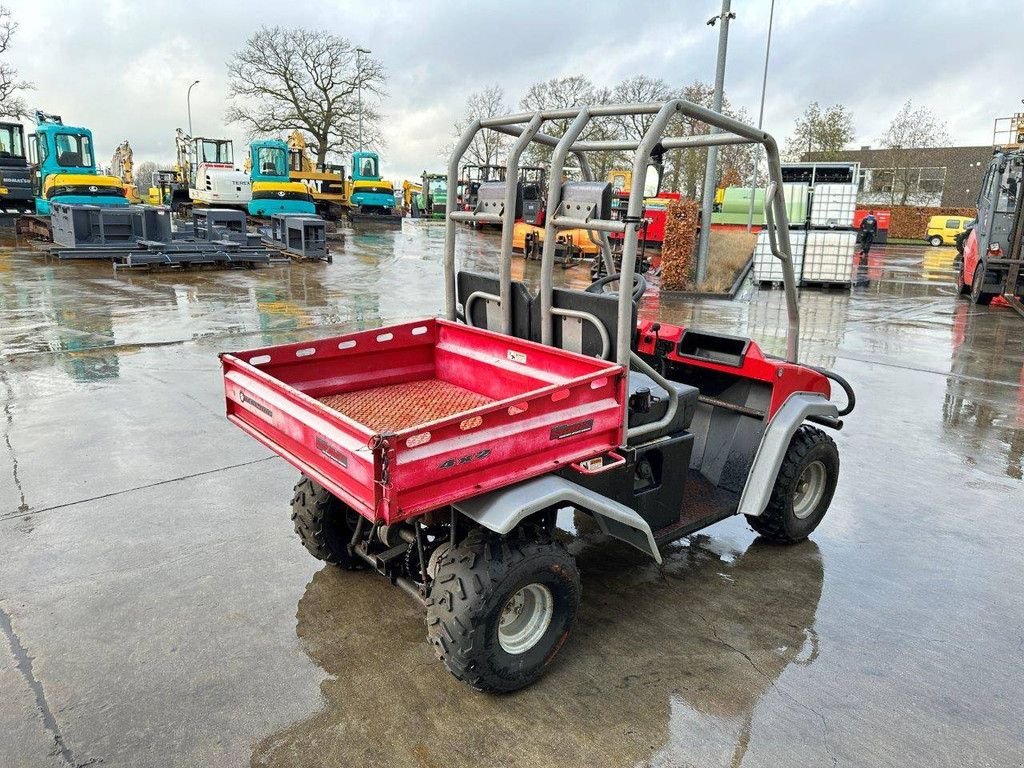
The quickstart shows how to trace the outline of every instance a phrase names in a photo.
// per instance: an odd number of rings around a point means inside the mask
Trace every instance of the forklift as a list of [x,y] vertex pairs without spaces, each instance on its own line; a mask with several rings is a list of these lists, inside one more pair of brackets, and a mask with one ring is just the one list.
[[1024,174],[1024,147],[996,149],[983,178],[977,202],[977,218],[964,243],[962,256],[958,256],[956,278],[958,292],[969,297],[975,305],[988,305],[999,296],[1016,312],[1024,317],[1024,254],[1022,248],[1024,237],[1024,192],[1021,188]]

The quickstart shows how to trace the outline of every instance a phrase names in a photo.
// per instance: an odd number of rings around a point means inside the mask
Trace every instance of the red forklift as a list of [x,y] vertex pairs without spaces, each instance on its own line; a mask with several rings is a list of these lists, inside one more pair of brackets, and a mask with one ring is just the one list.
[[[801,542],[819,525],[831,502],[840,470],[836,445],[824,428],[837,431],[854,406],[854,392],[837,374],[798,362],[799,317],[777,146],[769,134],[681,99],[656,104],[599,105],[486,118],[468,129],[455,148],[448,167],[449,188],[455,188],[463,155],[481,128],[513,136],[506,178],[516,180],[520,158],[531,141],[554,149],[546,193],[545,235],[538,291],[512,278],[512,240],[517,184],[506,184],[503,197],[483,196],[473,212],[456,210],[455,195],[448,197],[444,259],[445,316],[306,342],[221,354],[228,419],[293,465],[301,474],[292,499],[292,521],[301,541],[313,556],[344,569],[372,568],[420,602],[425,609],[427,638],[452,675],[481,691],[510,692],[535,682],[567,646],[581,600],[580,574],[557,526],[565,511],[591,516],[600,530],[660,562],[665,545],[738,513],[767,541]],[[765,200],[771,247],[782,263],[788,312],[787,359],[772,358],[748,338],[636,319],[647,285],[634,269],[647,164],[666,149],[747,142],[765,145],[771,181]],[[553,285],[557,232],[576,227],[598,232],[609,271],[615,269],[607,234],[624,235],[621,272],[608,275],[581,291]],[[498,274],[458,269],[455,244],[458,222],[502,226]],[[612,219],[611,184],[593,179],[587,153],[612,150],[633,152],[632,191],[624,217]],[[639,141],[586,141],[579,138],[592,119],[650,114],[649,128]],[[679,113],[721,129],[721,133],[675,137],[664,132]],[[568,156],[575,155],[584,180],[561,182]],[[542,132],[545,122],[568,119],[572,122],[560,139]],[[831,401],[833,383],[846,393],[842,405]]]
[[1015,311],[1024,316],[1024,252],[1022,248],[1024,236],[1024,191],[1021,187],[1024,174],[1024,148],[995,151],[982,181],[977,204],[977,219],[963,242],[962,254],[957,256],[956,275],[958,293],[968,295],[973,303],[986,306],[999,296]]

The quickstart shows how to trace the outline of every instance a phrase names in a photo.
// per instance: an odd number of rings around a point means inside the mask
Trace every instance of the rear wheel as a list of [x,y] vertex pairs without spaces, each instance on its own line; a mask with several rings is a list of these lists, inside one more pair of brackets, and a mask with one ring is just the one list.
[[470,533],[462,543],[446,552],[440,559],[427,601],[428,638],[442,662],[452,675],[480,691],[507,692],[520,689],[536,681],[561,649],[575,621],[580,599],[580,583],[575,561],[560,543],[548,538],[498,537],[479,530]]
[[767,508],[758,516],[746,516],[753,529],[764,538],[777,543],[793,543],[803,540],[817,527],[830,505],[838,479],[839,457],[837,448],[831,437],[816,427],[804,425],[794,435],[781,465]]
[[352,556],[348,549],[359,515],[317,483],[303,475],[294,488],[291,517],[296,532],[305,548],[317,559],[337,565],[345,570],[355,570],[363,567],[363,561]]
[[979,305],[989,305],[995,295],[994,293],[984,292],[983,289],[986,273],[983,262],[979,261],[975,269],[970,290],[970,295],[972,303]]
[[930,237],[928,241],[931,246],[936,247],[943,245],[943,238],[938,235],[934,235]]

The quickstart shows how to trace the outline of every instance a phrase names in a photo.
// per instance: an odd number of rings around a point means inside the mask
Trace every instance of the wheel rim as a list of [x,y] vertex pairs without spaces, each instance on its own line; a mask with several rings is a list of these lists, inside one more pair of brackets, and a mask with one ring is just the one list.
[[545,634],[552,620],[554,612],[554,600],[550,589],[543,584],[533,583],[521,588],[510,597],[503,608],[499,621],[498,632],[499,644],[505,652],[514,655],[525,653],[536,645]]
[[800,519],[808,517],[817,507],[824,493],[826,487],[827,471],[823,462],[815,461],[805,467],[797,482],[793,502],[793,511],[795,516]]

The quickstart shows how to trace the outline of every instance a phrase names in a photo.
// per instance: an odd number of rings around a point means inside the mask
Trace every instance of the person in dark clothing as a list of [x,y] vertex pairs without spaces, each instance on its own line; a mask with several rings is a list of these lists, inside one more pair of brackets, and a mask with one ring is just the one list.
[[859,228],[859,233],[861,245],[861,253],[862,257],[867,257],[874,239],[878,225],[872,209],[863,219]]

